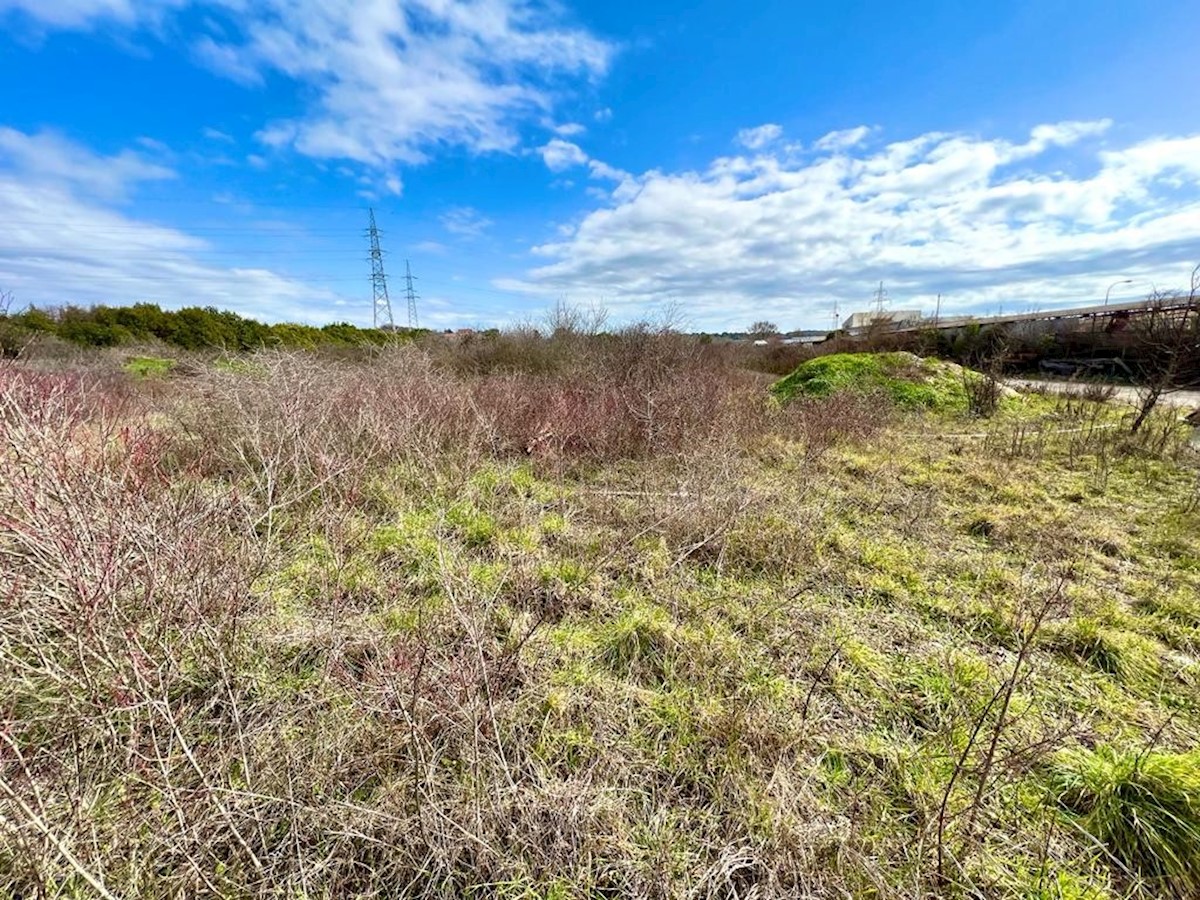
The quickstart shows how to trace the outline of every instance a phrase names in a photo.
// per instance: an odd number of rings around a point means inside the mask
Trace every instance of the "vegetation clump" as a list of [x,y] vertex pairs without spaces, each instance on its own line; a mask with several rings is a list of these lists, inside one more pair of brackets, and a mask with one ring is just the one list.
[[1152,889],[1166,889],[1183,898],[1200,895],[1200,750],[1183,753],[1120,750],[1108,745],[1091,750],[1080,749],[1063,752],[1055,762],[1053,776],[1060,803],[1078,818],[1078,823],[1134,874],[1150,881]]
[[958,365],[930,358],[922,358],[906,352],[886,353],[838,353],[809,360],[772,386],[772,393],[784,403],[800,396],[826,397],[839,392],[879,393],[901,407],[918,408],[942,412],[963,412],[969,407],[967,385],[971,378],[983,379],[976,373],[967,373]]
[[[174,358],[169,381],[114,372],[120,352],[76,353],[69,367],[26,353],[0,362],[0,897],[558,897],[1096,897],[1196,896],[1195,805],[1200,573],[1200,465],[1173,420],[1154,418],[1136,436],[1107,427],[1117,413],[1075,398],[1020,405],[969,430],[939,412],[965,401],[912,402],[899,428],[891,410],[914,390],[950,394],[962,380],[913,357],[852,358],[860,373],[773,403],[768,381],[727,348],[650,325],[595,337],[565,324],[548,337],[531,331],[389,344],[367,353],[171,351],[132,366],[150,376]],[[1154,747],[1141,761],[1061,750],[1080,746]]]
[[140,342],[156,341],[185,350],[217,349],[238,352],[272,347],[311,348],[322,346],[372,345],[379,346],[398,339],[411,339],[421,332],[411,329],[396,329],[390,332],[373,328],[362,328],[346,323],[334,323],[319,327],[292,323],[267,324],[233,312],[207,307],[187,307],[177,310],[164,310],[155,304],[140,303],[121,307],[99,305],[86,308],[75,306],[47,309],[32,307],[20,312],[0,316],[0,348],[15,356],[20,347],[41,335],[48,335],[84,347],[112,347]]

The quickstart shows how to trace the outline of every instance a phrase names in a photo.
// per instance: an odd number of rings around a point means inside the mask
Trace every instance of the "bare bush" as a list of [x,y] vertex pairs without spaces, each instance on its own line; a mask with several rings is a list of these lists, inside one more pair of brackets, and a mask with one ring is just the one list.
[[1193,270],[1190,290],[1186,296],[1157,295],[1151,296],[1148,308],[1134,316],[1131,331],[1138,357],[1136,379],[1138,395],[1138,409],[1129,430],[1137,434],[1164,395],[1180,389],[1200,377],[1200,287],[1200,265]]
[[1079,393],[1080,397],[1091,403],[1108,403],[1116,396],[1116,386],[1105,382],[1095,381],[1089,381],[1084,384]]
[[[901,470],[881,440],[898,414],[882,397],[847,393],[777,405],[733,350],[701,344],[660,323],[603,335],[513,333],[381,348],[362,356],[269,352],[193,363],[195,375],[148,384],[114,372],[107,356],[90,371],[16,361],[0,368],[0,894],[18,896],[812,896],[937,890],[929,871],[885,869],[928,862],[933,844],[907,848],[926,834],[943,849],[945,882],[967,881],[966,863],[983,859],[1005,788],[1028,772],[1026,689],[1035,661],[1036,605],[1004,626],[1018,638],[1018,658],[997,680],[978,658],[991,700],[945,678],[901,679],[917,635],[931,633],[942,592],[1005,591],[1000,552],[923,584],[912,547],[935,534],[960,561],[988,551],[951,530],[963,509],[948,505],[935,474],[954,471],[957,493],[991,482],[933,440],[921,468]],[[944,704],[946,733],[930,730],[926,746],[946,796],[879,795],[899,774],[877,726],[916,739],[884,707]],[[1103,452],[1109,466],[1154,450],[1151,426],[1122,444],[1077,402],[1039,451],[1082,463]],[[836,620],[862,613],[871,628],[849,641]]]

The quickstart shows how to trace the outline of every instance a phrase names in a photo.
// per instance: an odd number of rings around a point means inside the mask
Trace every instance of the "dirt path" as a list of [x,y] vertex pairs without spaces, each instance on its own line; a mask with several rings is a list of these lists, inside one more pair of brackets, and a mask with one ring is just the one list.
[[[1085,383],[1036,379],[1015,378],[1006,380],[1006,383],[1017,390],[1025,389],[1046,390],[1066,394],[1082,393],[1087,387]],[[1187,409],[1200,409],[1200,391],[1178,391],[1165,395],[1160,400],[1160,404]],[[1137,392],[1133,387],[1117,385],[1113,386],[1115,399],[1129,403],[1137,403]]]

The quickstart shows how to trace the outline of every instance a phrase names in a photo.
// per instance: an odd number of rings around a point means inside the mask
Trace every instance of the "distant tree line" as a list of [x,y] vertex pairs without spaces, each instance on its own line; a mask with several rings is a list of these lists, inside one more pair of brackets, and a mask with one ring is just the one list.
[[420,330],[362,328],[346,323],[335,323],[319,327],[292,323],[268,324],[231,312],[209,307],[188,307],[172,311],[147,302],[129,306],[66,306],[49,309],[32,307],[14,314],[0,308],[0,349],[10,354],[37,335],[50,335],[86,347],[108,347],[155,340],[187,350],[221,349],[228,351],[246,351],[266,347],[308,348],[326,345],[380,345],[397,338],[411,340]]

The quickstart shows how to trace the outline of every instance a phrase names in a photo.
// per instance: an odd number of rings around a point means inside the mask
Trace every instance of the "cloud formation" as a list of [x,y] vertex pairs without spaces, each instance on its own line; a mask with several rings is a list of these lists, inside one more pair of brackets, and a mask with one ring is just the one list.
[[586,164],[589,158],[585,152],[577,145],[571,142],[556,138],[538,149],[546,166],[553,172],[561,172],[573,167]]
[[11,128],[0,126],[0,159],[6,160],[10,168],[33,180],[52,180],[87,190],[107,199],[120,199],[130,185],[143,181],[162,180],[176,177],[176,173],[167,167],[148,160],[143,155],[127,150],[113,157],[100,157],[53,132],[43,132],[36,135],[29,135]]
[[440,222],[446,231],[459,237],[472,238],[480,237],[494,223],[472,207],[453,207],[445,212],[440,218]]
[[543,118],[553,107],[557,90],[568,81],[598,77],[605,72],[615,48],[586,31],[561,24],[557,5],[535,0],[0,0],[0,12],[16,9],[46,27],[85,28],[108,22],[131,26],[159,21],[167,11],[189,7],[213,15],[204,19],[212,30],[195,39],[193,50],[200,62],[226,77],[251,86],[271,75],[290,79],[314,99],[301,117],[264,123],[259,138],[273,147],[292,147],[311,157],[349,159],[378,168],[424,162],[436,148],[454,146],[476,153],[515,150],[520,144],[520,125]]
[[156,21],[166,12],[186,5],[190,0],[0,0],[0,13],[11,11],[19,12],[47,26],[66,28],[89,27],[98,21],[109,20],[128,25],[146,21]]
[[741,129],[736,136],[736,142],[747,149],[754,150],[759,150],[776,141],[783,135],[783,128],[777,124],[769,123],[753,128]]
[[867,126],[859,126],[854,128],[829,132],[814,143],[814,148],[819,151],[835,151],[849,149],[862,143],[871,134],[871,129]]
[[164,306],[211,305],[270,320],[329,321],[343,300],[332,292],[261,268],[216,266],[202,261],[213,249],[206,241],[178,230],[138,220],[105,207],[91,198],[121,199],[140,181],[172,177],[174,173],[129,151],[103,158],[54,134],[29,135],[10,129],[0,129],[0,222],[5,222],[5,238],[0,250],[0,290],[11,291],[19,304],[51,305],[152,301]]
[[804,154],[792,146],[716,159],[704,171],[623,173],[592,159],[593,175],[608,174],[618,185],[563,238],[533,249],[549,262],[530,271],[525,279],[498,282],[498,286],[586,300],[602,296],[618,312],[633,314],[671,296],[689,308],[696,327],[729,327],[760,313],[795,325],[826,326],[835,299],[844,310],[865,306],[872,287],[883,279],[897,304],[932,309],[940,292],[946,295],[943,311],[995,312],[996,307],[1047,307],[1098,298],[1114,277],[1138,278],[1137,293],[1183,281],[1200,248],[1200,135],[1156,138],[1121,148],[1100,146],[1109,121],[1042,124],[1017,142],[961,134],[931,133],[869,149],[859,145],[868,135],[858,128],[825,137],[821,151]]

